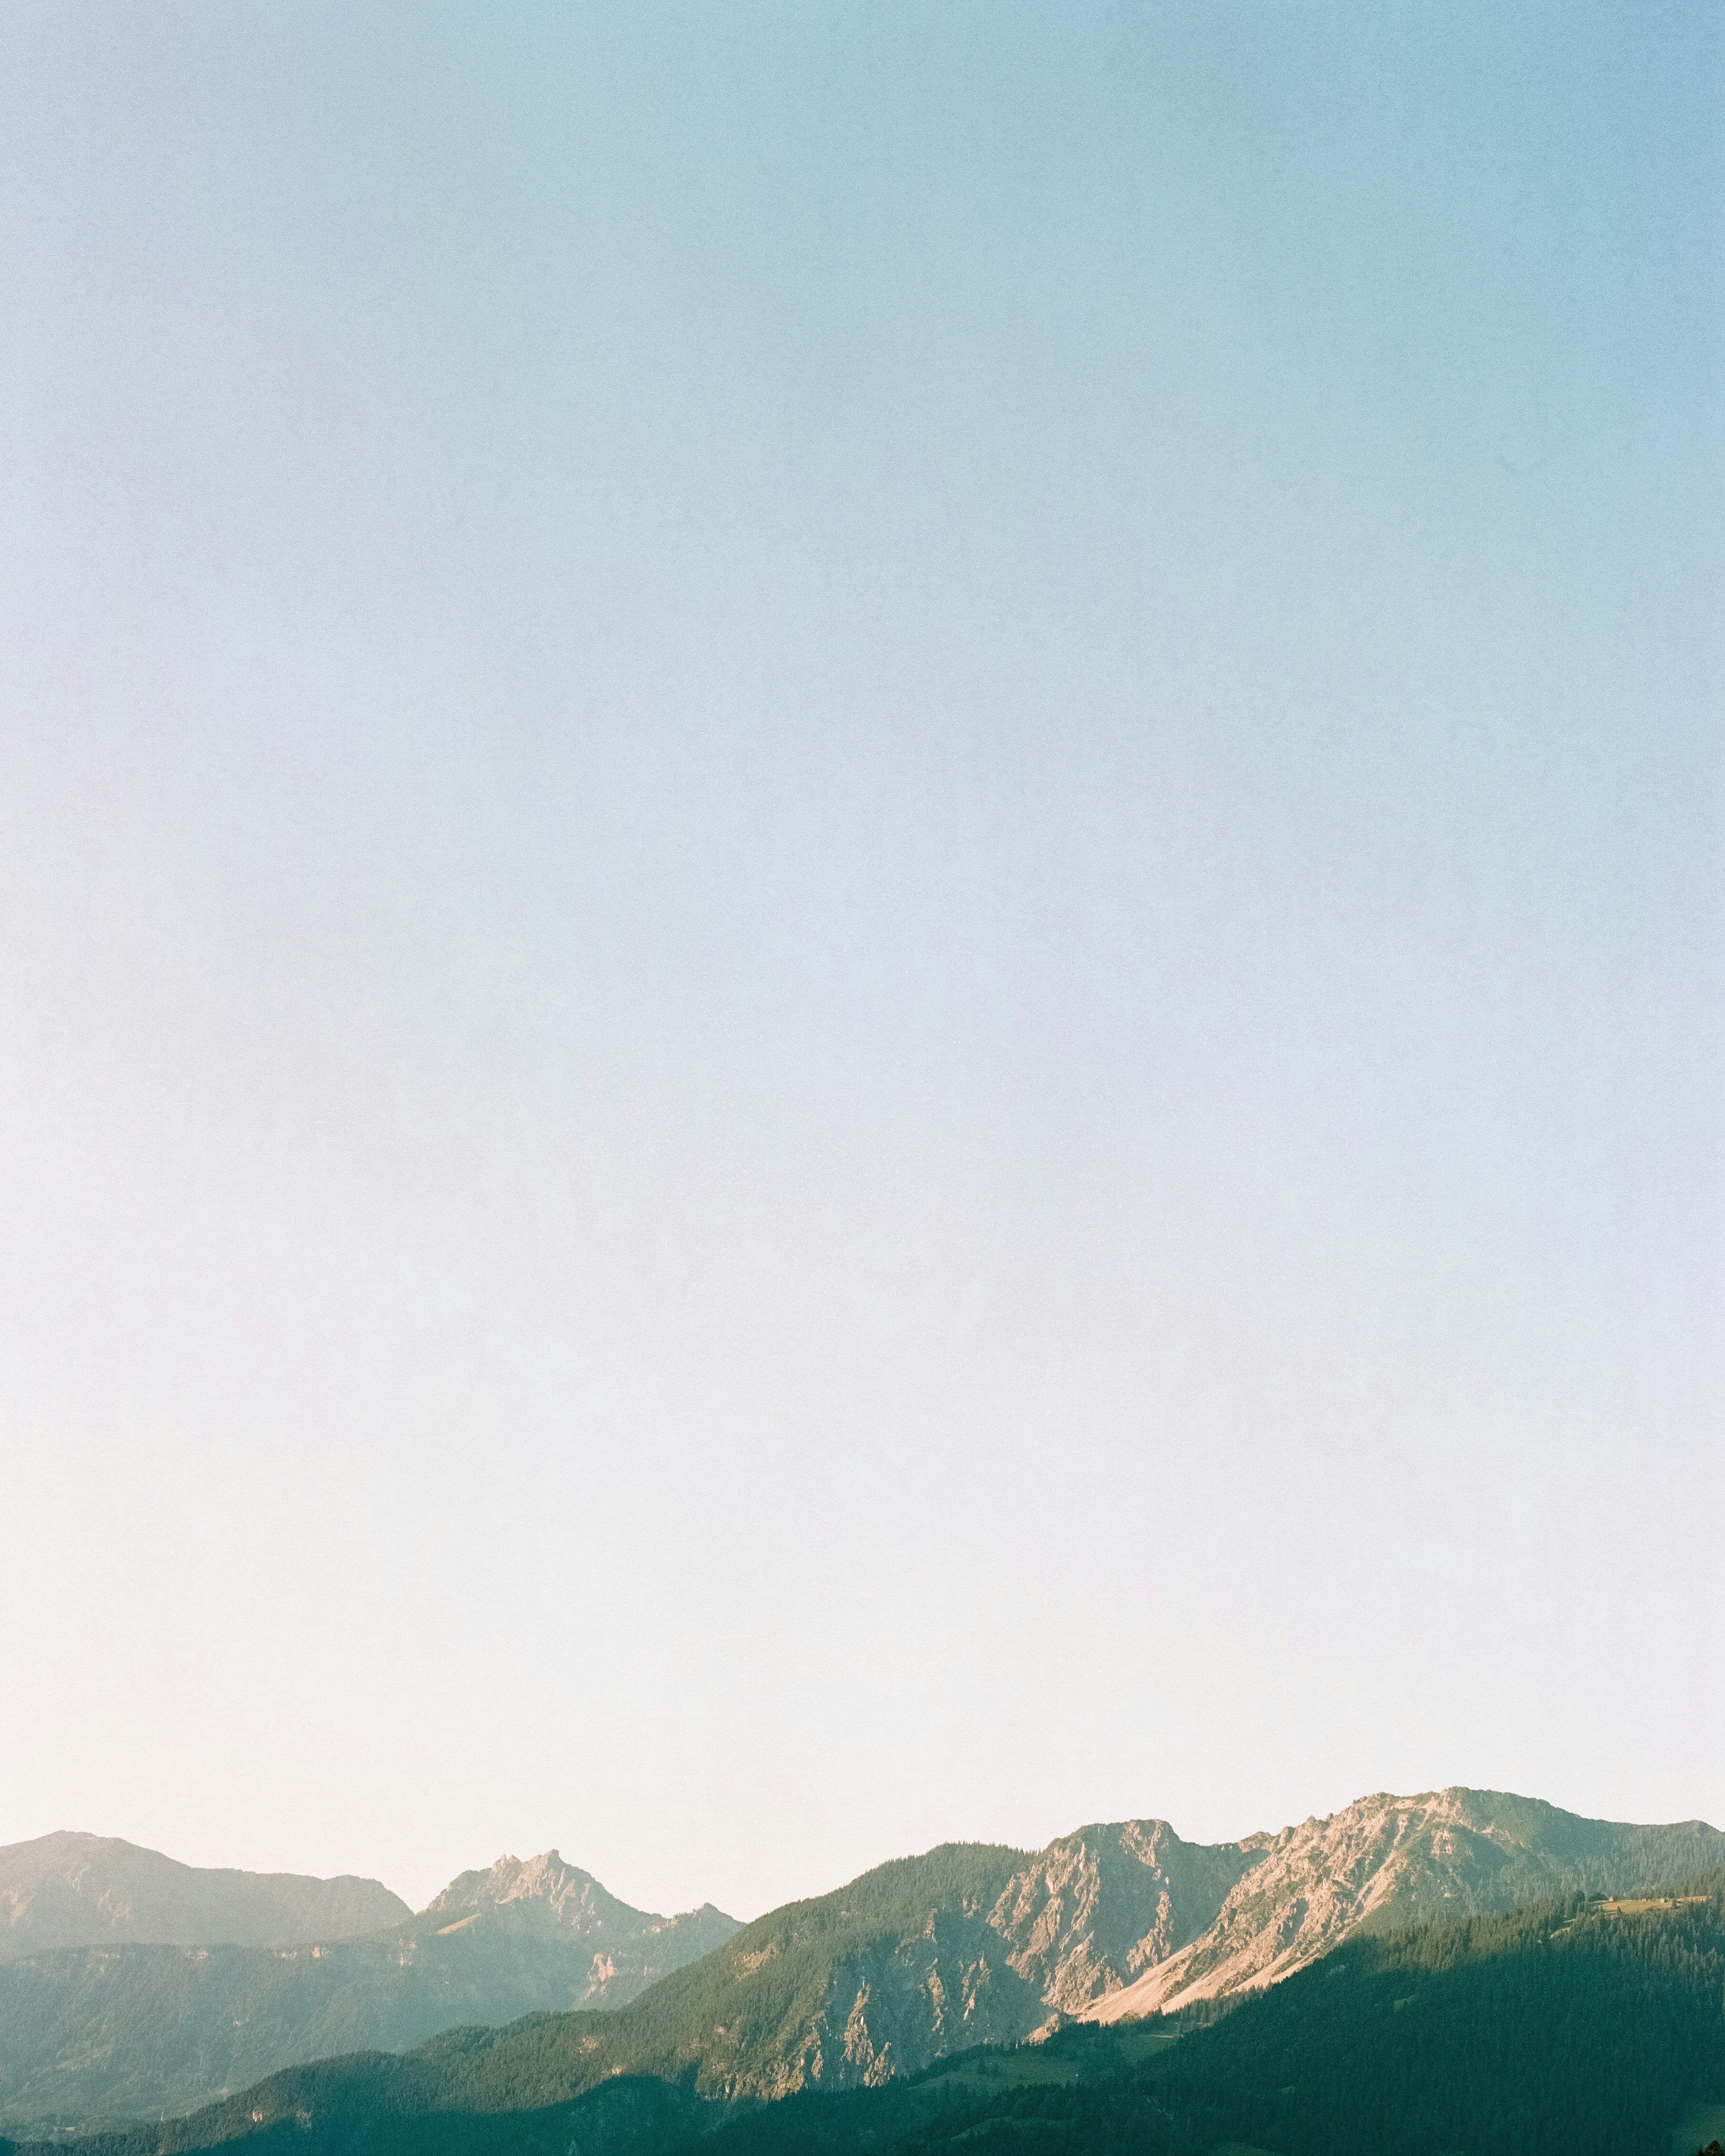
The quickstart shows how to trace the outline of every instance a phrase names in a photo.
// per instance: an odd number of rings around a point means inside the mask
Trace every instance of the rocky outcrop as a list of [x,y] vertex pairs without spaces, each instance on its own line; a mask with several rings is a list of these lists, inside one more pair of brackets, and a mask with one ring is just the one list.
[[1578,1892],[1620,1892],[1725,1862],[1725,1835],[1697,1820],[1669,1826],[1641,1826],[1582,1819],[1540,1800],[1454,1787],[1407,1798],[1380,1793],[1264,1840],[1260,1856],[1228,1894],[1210,1925],[1189,1943],[1085,2010],[1084,2018],[1110,2021],[1275,1982],[1312,1962],[1353,1932],[1476,1912],[1507,1910],[1543,1897]]
[[377,1881],[352,1876],[329,1878],[194,1867],[119,1839],[74,1832],[60,1832],[0,1849],[0,1962],[69,1948],[126,1943],[281,1947],[355,1937],[392,1925],[410,1913],[406,1904]]
[[1050,2022],[1048,2010],[1033,1981],[1011,1969],[997,1933],[979,1916],[942,1912],[933,1916],[916,1936],[878,1945],[834,1974],[821,2022],[840,2035],[837,2046],[829,2046],[824,2086],[877,2086],[896,2072],[913,2071],[935,2057],[978,2044],[1019,2042]]
[[1129,1984],[1147,1969],[1161,1963],[1214,1922],[1229,1894],[1272,1845],[1269,1835],[1215,1845],[1186,1843],[1164,1820],[1150,1820],[1086,1827],[1050,1845],[1012,1881],[990,1913],[989,1922],[1006,1943],[1008,1965],[1037,1985],[1045,2005],[1071,2015]]
[[811,2087],[834,2089],[878,2086],[896,2074],[913,2071],[947,2052],[983,2043],[1011,2044],[1034,2033],[1050,2019],[1034,1985],[1009,1969],[999,1938],[978,1913],[936,1912],[911,1936],[878,1938],[833,1964],[814,2010],[781,2027],[778,2040],[764,2056],[752,2052],[748,2041],[756,2032],[743,1999],[728,2023],[716,2025],[701,2085],[725,2095],[780,2097]]

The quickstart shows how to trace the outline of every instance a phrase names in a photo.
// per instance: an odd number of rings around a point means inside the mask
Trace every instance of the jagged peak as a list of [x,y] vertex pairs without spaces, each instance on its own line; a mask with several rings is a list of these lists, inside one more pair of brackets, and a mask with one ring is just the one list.
[[621,1923],[632,1928],[655,1919],[617,1900],[589,1871],[567,1864],[554,1848],[524,1860],[506,1853],[485,1869],[459,1873],[421,1912],[428,1916],[471,1912],[515,1903],[542,1903],[561,1921],[583,1931]]
[[511,1853],[498,1856],[490,1866],[459,1874],[419,1912],[424,1917],[468,1917],[488,1910],[507,1910],[524,1918],[531,1910],[578,1935],[635,1936],[715,1924],[734,1928],[736,1921],[710,1902],[670,1917],[635,1908],[612,1894],[590,1871],[568,1862],[555,1847],[523,1860]]

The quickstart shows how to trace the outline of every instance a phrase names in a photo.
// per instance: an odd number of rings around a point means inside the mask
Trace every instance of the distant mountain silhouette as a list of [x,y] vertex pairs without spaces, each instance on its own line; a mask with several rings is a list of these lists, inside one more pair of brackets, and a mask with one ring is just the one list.
[[[223,1917],[192,1896],[131,1917],[139,1932],[110,1931],[113,1943],[42,1953],[0,1965],[0,2118],[46,2122],[131,2118],[184,2110],[290,2065],[358,2048],[404,2050],[454,2025],[506,2023],[536,2011],[617,2005],[723,1942],[738,1926],[712,1906],[670,1918],[632,1909],[552,1851],[524,1861],[511,1856],[458,1877],[417,1917],[379,1887],[386,1928],[357,1937],[288,1935],[295,1943],[266,1948],[220,1943]],[[200,1873],[138,1850],[129,1873],[175,1883],[249,1876]],[[199,1937],[209,1944],[142,1944],[138,1938]],[[352,1911],[338,1895],[331,1916]]]
[[196,1946],[223,1944],[276,1947],[342,1938],[381,1928],[409,1914],[408,1905],[377,1881],[347,1876],[331,1879],[194,1867],[120,1839],[64,1831],[0,1848],[0,1962],[67,1948],[134,1943]]

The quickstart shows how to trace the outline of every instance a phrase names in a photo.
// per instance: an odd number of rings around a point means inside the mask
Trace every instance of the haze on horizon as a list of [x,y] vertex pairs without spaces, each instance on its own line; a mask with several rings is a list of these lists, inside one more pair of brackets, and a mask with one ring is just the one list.
[[1156,1812],[1194,1840],[1281,1825],[1377,1789],[1507,1788],[1600,1817],[1725,1820],[1717,1566],[1722,1386],[1721,22],[1703,6],[773,5],[23,5],[0,87],[0,222],[10,303],[0,370],[0,1428],[7,1578],[0,1662],[0,1842],[88,1828],[202,1863],[377,1876],[418,1907],[460,1869],[555,1846],[638,1907],[757,1911],[948,1837],[1040,1844],[1082,1823]]

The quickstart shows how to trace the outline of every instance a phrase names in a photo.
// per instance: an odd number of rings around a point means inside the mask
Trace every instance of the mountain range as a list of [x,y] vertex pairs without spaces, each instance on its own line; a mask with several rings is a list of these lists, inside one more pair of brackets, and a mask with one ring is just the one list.
[[[70,1946],[0,1963],[0,2118],[54,2124],[180,2112],[290,2065],[357,2049],[405,2050],[453,2025],[507,2022],[536,2010],[615,2006],[722,1943],[738,1925],[712,1906],[671,1917],[634,1910],[553,1851],[525,1861],[510,1856],[456,1878],[417,1917],[377,1881],[295,1882],[341,1889],[329,1905],[340,1922],[367,1911],[385,1921],[362,1935],[286,1930],[287,1944],[235,1943],[256,1934],[267,1879],[200,1872],[120,1842],[84,1847],[92,1837],[60,1835],[0,1852],[0,1880],[32,1880],[35,1904],[86,1935],[109,1913],[110,1943]],[[178,1881],[181,1902],[127,1893],[136,1880]],[[49,1867],[57,1856],[80,1887],[71,1912]]]
[[[461,1875],[421,1913],[363,1937],[274,1948],[129,1942],[44,1953],[0,1967],[0,2118],[66,2123],[180,2112],[301,2062],[364,2048],[395,2052],[436,2037],[413,2071],[429,2087],[449,2071],[480,2108],[566,2103],[606,2080],[649,2078],[723,2104],[886,2084],[967,2047],[1045,2037],[1072,2019],[1117,2022],[1280,1983],[1350,1938],[1418,1921],[1510,1910],[1543,1897],[1616,1892],[1725,1863],[1725,1835],[1697,1821],[1652,1828],[1584,1820],[1536,1800],[1457,1789],[1412,1797],[1367,1796],[1331,1817],[1219,1845],[1188,1843],[1158,1819],[1086,1827],[1035,1851],[957,1844],[881,1866],[825,1897],[790,1904],[742,1928],[711,1907],[672,1919],[633,1911],[554,1852]],[[474,2041],[436,2032],[526,2017]]]
[[[605,2072],[572,2097],[559,2095],[572,2023],[589,2032],[601,2015],[534,2016],[512,2030],[455,2030],[404,2056],[377,2052],[295,2067],[194,2115],[91,2137],[92,2156],[1715,2156],[1725,2123],[1725,1869],[1676,1881],[1660,1897],[1561,1897],[1502,1916],[1455,1918],[1351,1937],[1283,1980],[1196,2003],[1177,2015],[1069,2023],[1035,2043],[959,2047],[922,2071],[846,2088],[811,2085],[774,2102],[727,2099],[673,2071]],[[944,1851],[884,1883],[886,1902],[914,1884],[960,1881],[967,1866]],[[0,2143],[0,2156],[49,2156],[64,2142]],[[644,2013],[650,1993],[615,2018]],[[849,1916],[868,1897],[846,1891]]]

